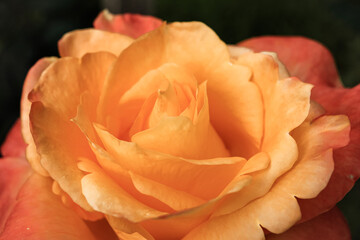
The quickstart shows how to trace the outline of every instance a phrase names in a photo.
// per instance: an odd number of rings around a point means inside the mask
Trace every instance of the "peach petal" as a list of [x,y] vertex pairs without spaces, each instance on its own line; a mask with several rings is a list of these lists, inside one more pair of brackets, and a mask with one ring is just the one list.
[[[0,160],[0,166],[2,174],[1,177],[5,177],[4,181],[0,181],[1,184],[6,182],[6,186],[1,186],[1,206],[9,210],[6,214],[1,207],[0,236],[1,239],[82,239],[95,239],[94,237],[83,221],[72,211],[64,206],[51,191],[51,180],[42,176],[32,173],[27,163],[21,158],[9,158]],[[9,202],[3,199],[10,195]]]
[[177,97],[177,95],[173,85],[170,83],[167,88],[166,90],[162,91],[163,90],[158,90],[157,94],[157,98],[155,102],[151,112],[149,116],[148,115],[149,128],[151,128],[158,125],[159,121],[164,117],[168,116],[171,117],[175,117],[179,115],[180,113],[180,107],[179,100]]
[[319,214],[332,208],[352,187],[360,175],[359,166],[359,158],[355,158],[360,155],[359,141],[360,143],[359,120],[360,112],[357,106],[360,101],[359,96],[360,85],[350,89],[343,89],[333,58],[329,51],[322,45],[315,41],[301,37],[272,37],[270,36],[251,39],[239,44],[252,48],[257,51],[273,51],[277,53],[281,61],[285,63],[291,75],[299,76],[303,81],[313,83],[315,87],[312,92],[312,98],[324,106],[326,111],[331,114],[345,114],[349,116],[352,128],[350,135],[351,140],[349,145],[341,149],[334,151],[335,169],[328,185],[320,194],[317,198],[309,200],[300,200],[301,209],[304,214],[303,219],[305,221]]
[[[77,168],[76,160],[80,157],[85,157],[92,158],[93,156],[85,138],[75,124],[69,121],[67,123],[58,113],[51,109],[43,106],[42,102],[34,102],[32,105],[30,115],[30,121],[32,128],[32,133],[39,153],[41,157],[41,164],[49,173],[52,178],[59,183],[59,184],[64,191],[69,194],[73,201],[78,204],[86,210],[91,211],[93,209],[89,206],[81,192],[81,188],[80,181],[84,174]],[[58,126],[55,128],[52,126]]]
[[336,207],[331,210],[311,220],[293,227],[289,230],[283,233],[278,235],[272,234],[267,235],[265,239],[272,240],[285,240],[289,239],[296,240],[304,240],[302,239],[313,240],[323,239],[332,240],[351,240],[350,230],[344,217],[340,211]]
[[85,29],[81,30],[77,30],[67,33],[59,40],[58,45],[59,53],[61,57],[65,57],[69,56],[79,58],[83,56],[87,53],[99,52],[102,51],[109,52],[117,56],[126,48],[133,42],[133,39],[127,36],[108,32],[95,29]]
[[[202,23],[194,22],[189,23],[175,23],[168,25],[164,25],[149,33],[145,36],[138,39],[120,54],[104,86],[104,90],[100,102],[100,110],[99,115],[108,117],[105,119],[101,119],[100,123],[108,127],[112,133],[117,134],[111,130],[117,125],[119,112],[117,107],[112,104],[115,99],[119,99],[143,76],[151,70],[159,67],[165,63],[172,62],[182,66],[195,76],[200,83],[206,80],[209,71],[224,61],[229,60],[229,55],[226,45],[220,40],[216,34]],[[193,57],[188,59],[188,52],[191,52]],[[203,39],[207,39],[205,46]]]
[[[204,92],[202,97],[203,97],[204,104],[195,123],[190,119],[181,116],[175,117],[168,116],[160,118],[160,122],[155,127],[139,132],[131,137],[131,141],[139,145],[141,148],[148,149],[180,157],[192,159],[204,159],[222,157],[228,157],[229,153],[209,121],[209,107],[206,92],[206,81],[199,86],[199,92]],[[149,121],[153,120],[151,114]],[[197,101],[197,102],[201,101],[201,96]],[[166,106],[166,103],[162,103],[162,106]],[[156,102],[154,108],[156,110]]]
[[260,146],[263,133],[263,105],[261,95],[258,88],[255,83],[251,81],[252,74],[249,68],[242,66],[226,63],[214,69],[208,76],[208,93],[210,109],[210,118],[213,125],[232,154],[237,156],[250,157],[257,152]]
[[[337,148],[345,145],[347,141],[347,135],[349,131],[349,123],[346,117],[342,116],[323,116],[311,122],[307,121],[294,131],[294,137],[297,141],[300,153],[298,161],[292,169],[284,175],[277,179],[274,185],[266,195],[251,202],[244,207],[232,213],[212,218],[210,221],[203,224],[192,232],[188,237],[197,238],[198,235],[206,239],[215,239],[221,228],[222,237],[228,239],[263,239],[261,226],[272,232],[277,233],[283,232],[296,223],[301,217],[301,213],[299,205],[295,197],[302,198],[313,198],[326,186],[333,169],[332,152],[332,148]],[[221,227],[235,222],[238,223],[233,227],[237,230],[233,232],[231,227],[225,232]],[[238,202],[233,202],[234,205],[238,205]]]
[[109,223],[116,233],[118,237],[123,238],[121,239],[138,240],[154,240],[154,239],[140,224],[131,222],[123,218],[116,218],[112,216],[107,216],[107,219]]
[[55,181],[54,181],[52,185],[52,192],[57,195],[58,195],[62,202],[65,206],[72,209],[80,217],[84,220],[92,221],[96,221],[105,217],[103,214],[99,212],[93,211],[90,212],[85,210],[75,203],[72,200],[68,194],[62,190],[59,184]]
[[334,151],[335,170],[328,185],[320,194],[317,198],[310,200],[299,200],[303,214],[303,220],[309,219],[319,214],[332,208],[352,187],[360,175],[359,160],[356,156],[360,156],[360,144],[359,119],[360,114],[357,106],[360,101],[360,86],[357,86],[352,89],[347,89],[341,88],[342,84],[339,78],[333,58],[329,51],[322,45],[312,40],[301,37],[262,37],[251,39],[240,44],[254,49],[257,51],[272,51],[277,52],[281,61],[286,65],[291,75],[298,75],[303,81],[315,84],[315,87],[312,92],[312,98],[321,104],[329,114],[345,114],[349,116],[352,128],[350,135],[351,140],[348,146]]
[[80,98],[81,98],[80,103],[77,108],[77,112],[76,116],[72,119],[70,120],[73,122],[77,125],[86,138],[90,140],[95,143],[100,143],[100,141],[97,136],[93,127],[93,122],[95,121],[96,117],[96,109],[94,109],[94,105],[95,107],[97,103],[96,101],[96,97],[92,95],[89,91],[87,91],[82,94]]
[[110,52],[97,52],[95,53],[86,53],[81,59],[81,66],[80,66],[83,79],[84,83],[82,83],[87,90],[94,96],[98,99],[107,75],[112,65],[117,56]]
[[[271,160],[270,167],[264,171],[257,172],[253,177],[251,186],[246,187],[238,193],[228,197],[220,208],[219,207],[213,215],[216,216],[229,213],[244,206],[250,201],[263,195],[268,191],[276,179],[292,167],[298,156],[298,151],[296,143],[288,133],[306,119],[310,106],[310,90],[311,86],[292,78],[280,80],[276,80],[278,73],[275,63],[270,56],[249,54],[243,54],[239,59],[239,63],[245,63],[244,59],[247,59],[246,63],[254,68],[259,68],[258,62],[262,63],[263,68],[254,70],[258,74],[254,74],[254,82],[259,81],[259,85],[262,78],[266,73],[268,78],[272,75],[272,84],[266,83],[261,88],[263,93],[265,109],[265,132],[262,147],[262,151],[267,152]],[[275,97],[271,97],[271,93],[273,93]],[[230,203],[237,202],[236,205]]]
[[205,201],[183,191],[179,191],[162,184],[143,177],[134,173],[130,173],[133,182],[137,190],[144,194],[155,197],[169,206],[173,209],[177,211],[181,211],[182,210],[191,208],[205,203]]
[[79,59],[68,57],[70,58],[61,58],[49,66],[43,73],[32,91],[29,95],[29,99],[33,102],[40,101],[47,107],[52,108],[66,120],[70,119],[76,115],[76,107],[79,102],[82,89],[81,83],[82,79],[80,68],[80,61]]
[[[142,122],[148,120],[147,118],[149,114],[147,109],[153,107],[151,94],[152,95],[159,91],[165,91],[170,84],[176,85],[176,81],[184,85],[192,87],[190,88],[196,89],[196,79],[192,75],[188,73],[179,65],[172,63],[166,63],[158,68],[148,72],[121,97],[119,104],[119,119],[121,119],[121,123],[118,123],[119,128],[112,131],[117,132],[119,136],[124,136],[134,121],[139,123],[132,125],[144,124]],[[134,125],[132,128],[137,129]],[[127,136],[122,138],[127,139]],[[135,120],[137,118],[140,120]]]
[[120,187],[110,178],[102,172],[99,168],[95,168],[92,166],[87,165],[87,169],[80,165],[79,168],[91,172],[82,178],[81,183],[83,194],[90,205],[96,210],[115,217],[122,217],[134,222],[139,222],[151,218],[155,218],[165,214],[164,212],[160,212],[145,205],[135,199]]
[[[106,149],[122,167],[147,178],[165,184],[178,190],[184,191],[201,198],[208,199],[217,195],[237,173],[243,165],[245,160],[237,157],[227,158],[218,158],[207,160],[190,160],[148,150],[141,148],[134,143],[123,141],[116,138],[103,128],[95,124],[95,128]],[[132,158],[132,162],[127,160]],[[212,177],[216,174],[217,178]],[[178,181],[181,177],[182,181]]]
[[360,85],[359,85],[352,89],[345,89],[339,88],[337,89],[325,87],[315,87],[313,94],[314,99],[322,104],[329,114],[347,114],[349,117],[351,125],[350,138],[350,142],[347,146],[340,149],[336,149],[334,152],[335,167],[334,172],[326,188],[314,199],[300,201],[303,214],[304,212],[303,220],[308,220],[321,213],[330,209],[343,198],[346,193],[352,188],[355,182],[360,177],[360,160],[358,156],[360,155],[360,137],[359,118],[360,114],[358,104],[360,101]]
[[129,13],[113,15],[109,11],[105,9],[98,15],[93,24],[96,29],[99,29],[122,34],[135,38],[137,38],[142,35],[157,28],[161,26],[162,22],[161,20],[155,17],[142,15],[138,14],[127,14]]
[[332,87],[341,87],[342,85],[331,53],[321,44],[313,40],[302,37],[279,37],[270,36],[266,37],[258,37],[249,39],[238,44],[239,46],[246,47],[258,52],[263,51],[269,51],[277,53],[280,59],[285,65],[289,71],[291,76],[295,76],[304,81],[316,85],[324,85]]
[[42,73],[53,63],[58,59],[54,57],[48,58],[43,58],[37,61],[33,67],[29,71],[24,82],[22,93],[20,110],[21,120],[21,129],[24,140],[28,145],[26,148],[26,157],[35,171],[44,176],[49,176],[45,169],[41,166],[40,162],[40,158],[36,151],[36,147],[31,134],[30,130],[29,119],[29,115],[31,106],[31,102],[29,101],[28,96],[31,91],[39,80]]
[[28,99],[28,95],[37,83],[39,80],[42,73],[53,63],[57,61],[57,58],[53,57],[51,58],[43,58],[37,61],[34,66],[33,65],[27,74],[27,75],[25,79],[22,92],[21,103],[21,127],[23,136],[26,143],[30,144],[31,141],[32,143],[32,138],[29,125],[29,114],[31,106],[31,102]]
[[7,135],[4,142],[1,146],[1,152],[2,156],[7,157],[25,157],[25,154],[26,144],[23,139],[21,133],[21,121],[18,119],[14,124]]
[[241,175],[252,173],[263,170],[268,167],[270,163],[270,159],[267,153],[265,152],[259,152],[248,160],[245,164],[243,168],[241,169],[240,174],[243,174]]
[[264,54],[255,54],[251,53],[241,55],[236,63],[251,67],[253,74],[253,80],[258,86],[263,96],[265,116],[264,128],[264,136],[263,143],[272,142],[267,140],[269,137],[270,139],[280,131],[285,132],[290,131],[301,124],[307,117],[310,107],[310,93],[312,86],[309,84],[305,84],[295,78],[279,79],[278,65],[271,56],[268,56]]
[[150,219],[143,222],[140,224],[156,239],[162,240],[169,239],[181,239],[189,232],[194,228],[200,224],[208,219],[210,213],[212,212],[218,201],[210,201],[198,207],[191,209],[168,215],[161,218],[155,219]]

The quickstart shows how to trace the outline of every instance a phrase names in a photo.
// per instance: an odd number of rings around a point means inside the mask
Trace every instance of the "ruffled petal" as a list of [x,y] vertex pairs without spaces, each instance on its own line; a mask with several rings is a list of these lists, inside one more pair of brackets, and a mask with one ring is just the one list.
[[83,30],[77,30],[67,33],[60,39],[58,43],[59,53],[61,57],[65,57],[69,56],[73,57],[80,58],[87,53],[103,51],[109,52],[117,56],[127,47],[133,42],[133,39],[127,36],[108,32],[94,29],[85,29]]
[[360,110],[358,106],[360,102],[360,86],[357,86],[352,89],[347,89],[341,88],[342,84],[338,75],[333,58],[329,51],[322,45],[312,40],[301,37],[258,37],[240,43],[240,46],[248,47],[258,51],[273,51],[277,53],[281,61],[285,64],[291,75],[297,76],[303,81],[315,84],[311,98],[321,104],[329,114],[347,114],[351,122],[350,143],[346,147],[334,151],[335,170],[327,186],[317,198],[308,200],[299,200],[303,214],[303,220],[305,221],[332,208],[337,202],[341,200],[352,187],[360,175],[360,137]]
[[[230,213],[244,206],[250,201],[267,193],[276,179],[290,169],[298,158],[298,151],[296,142],[288,133],[300,125],[306,118],[309,112],[310,106],[310,95],[311,85],[303,83],[295,78],[288,78],[279,80],[278,66],[271,56],[263,54],[244,53],[238,58],[237,63],[251,68],[253,72],[253,80],[258,86],[263,96],[264,114],[264,130],[262,142],[260,150],[268,153],[271,160],[270,167],[263,171],[255,173],[252,180],[252,184],[246,187],[238,193],[228,197],[220,207],[215,211],[215,216]],[[230,204],[235,201],[238,204]]]
[[53,57],[51,58],[43,58],[37,61],[36,63],[29,71],[24,82],[22,93],[21,102],[21,129],[24,140],[28,145],[26,148],[26,157],[29,162],[34,170],[40,174],[44,176],[48,176],[47,171],[41,166],[40,161],[40,157],[37,152],[35,144],[30,130],[29,115],[31,107],[31,103],[28,98],[29,93],[31,92],[34,87],[38,82],[42,73],[53,63],[58,59]]
[[85,157],[92,158],[93,156],[85,138],[78,128],[74,123],[64,121],[62,117],[53,110],[43,106],[42,102],[36,102],[32,104],[30,115],[30,120],[32,128],[32,132],[37,148],[37,150],[41,157],[41,164],[49,173],[52,178],[59,183],[60,187],[67,193],[69,194],[73,201],[85,209],[92,212],[92,208],[88,204],[81,192],[81,179],[84,175],[77,167],[77,159],[80,157]]
[[0,226],[0,239],[70,239],[77,240],[84,239],[95,240],[94,236],[83,221],[79,218],[75,212],[65,207],[51,191],[52,180],[31,172],[28,164],[21,158],[8,158],[0,160],[1,178],[5,178],[0,181],[0,199],[1,203]]
[[[296,198],[313,198],[325,187],[331,175],[333,168],[332,149],[341,147],[347,143],[349,130],[349,122],[345,116],[325,116],[317,119],[312,122],[307,121],[304,123],[292,133],[299,145],[299,159],[291,170],[279,178],[269,192],[236,211],[226,215],[219,216],[215,216],[195,229],[188,235],[188,239],[217,239],[220,235],[225,239],[264,239],[262,227],[272,232],[279,233],[283,232],[300,220],[301,216],[300,208]],[[236,201],[232,203],[228,201],[227,204],[239,205]]]
[[137,38],[142,35],[157,28],[161,26],[162,22],[161,20],[155,17],[150,16],[146,16],[138,14],[124,14],[112,15],[109,11],[105,9],[98,15],[93,24],[96,29],[99,29],[122,34],[129,36],[133,38]]
[[360,84],[352,89],[347,89],[339,88],[337,89],[325,87],[316,87],[313,91],[313,99],[320,103],[326,110],[330,114],[347,114],[349,118],[351,126],[350,137],[350,143],[346,146],[340,149],[335,150],[334,153],[335,168],[332,176],[327,186],[316,198],[308,200],[301,200],[300,203],[303,214],[303,220],[305,221],[332,208],[338,202],[339,202],[352,187],[360,175],[360,110],[358,106],[360,102]]

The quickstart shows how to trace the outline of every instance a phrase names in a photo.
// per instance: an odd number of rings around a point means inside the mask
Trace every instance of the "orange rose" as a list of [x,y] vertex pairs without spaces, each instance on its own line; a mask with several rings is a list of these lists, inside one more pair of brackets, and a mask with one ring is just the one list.
[[[43,58],[30,71],[24,85],[21,112],[22,134],[27,144],[26,157],[35,173],[31,171],[21,159],[22,150],[14,149],[11,135],[3,148],[16,159],[5,158],[3,169],[11,169],[8,164],[18,162],[13,175],[6,176],[22,200],[17,206],[11,190],[3,196],[5,205],[15,210],[4,210],[6,226],[3,233],[5,238],[20,234],[24,237],[40,238],[105,239],[117,238],[124,239],[265,239],[264,231],[282,235],[268,234],[269,239],[297,239],[311,239],[305,235],[295,233],[307,228],[306,222],[286,231],[301,220],[305,221],[333,207],[335,197],[330,197],[328,204],[322,207],[302,199],[315,199],[327,185],[334,169],[333,150],[348,145],[350,125],[346,115],[328,115],[320,105],[310,99],[312,86],[291,76],[294,68],[290,63],[289,73],[274,53],[265,52],[255,53],[246,47],[226,46],[208,26],[198,22],[166,24],[157,19],[135,15],[114,16],[104,11],[95,22],[96,29],[77,30],[66,34],[59,42],[60,58]],[[42,221],[56,219],[56,224],[47,230],[26,220],[19,233],[15,222],[23,212]],[[241,44],[257,50],[271,50],[253,40]],[[31,210],[31,206],[40,203],[51,208],[52,213]],[[346,229],[344,221],[335,219],[339,229]],[[334,210],[327,215],[337,217],[340,213]],[[337,237],[349,238],[348,232]],[[315,79],[312,83],[317,86],[320,81]],[[353,173],[352,181],[360,175]],[[325,215],[320,222],[329,221]],[[359,121],[359,113],[352,121]],[[62,203],[51,192],[61,197]]]

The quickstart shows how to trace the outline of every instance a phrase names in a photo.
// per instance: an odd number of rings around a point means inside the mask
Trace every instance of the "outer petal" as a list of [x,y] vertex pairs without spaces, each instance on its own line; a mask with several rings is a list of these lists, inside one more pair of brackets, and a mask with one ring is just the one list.
[[287,67],[291,75],[295,75],[299,76],[301,80],[315,84],[311,97],[316,101],[322,105],[329,114],[344,114],[348,115],[351,125],[350,142],[346,147],[334,151],[335,170],[328,185],[320,194],[317,198],[310,200],[300,201],[301,208],[303,213],[303,220],[311,218],[319,214],[332,208],[351,188],[360,175],[360,108],[358,107],[360,102],[360,85],[350,89],[341,88],[342,85],[339,79],[334,61],[328,50],[323,46],[315,41],[300,37],[259,37],[242,42],[238,45],[251,48],[257,51],[273,51],[277,53],[280,59]]
[[36,62],[36,63],[29,71],[27,75],[23,86],[21,102],[21,129],[24,140],[28,145],[26,149],[26,157],[29,162],[34,170],[40,174],[46,176],[48,175],[47,171],[41,166],[40,162],[40,158],[36,150],[36,147],[32,136],[30,131],[29,116],[31,105],[31,103],[28,98],[29,93],[30,93],[39,80],[42,73],[53,63],[58,59],[53,57],[51,58],[43,58]]
[[[63,239],[88,239],[92,240],[95,239],[93,235],[82,220],[72,211],[64,206],[55,195],[51,192],[51,185],[52,181],[35,173],[30,174],[30,170],[24,159],[20,158],[8,158],[0,161],[1,178],[6,177],[0,183],[1,190],[0,195],[1,204],[0,225],[0,239]],[[6,196],[10,196],[9,201],[6,201]]]
[[360,112],[359,103],[360,105],[360,84],[358,86],[352,89],[345,89],[341,88],[337,89],[325,87],[318,87],[314,89],[313,98],[324,106],[325,109],[331,114],[347,114],[350,120],[351,125],[350,138],[350,143],[343,148],[335,150],[334,153],[335,168],[332,176],[326,188],[321,192],[317,198],[309,200],[304,200],[300,201],[301,208],[303,213],[303,220],[306,220],[332,208],[336,203],[340,201],[353,186],[355,182],[360,176]]
[[1,154],[6,157],[24,157],[25,155],[25,151],[26,145],[21,135],[21,123],[19,119],[18,119],[13,126],[7,136],[5,140],[5,141],[1,147]]
[[131,37],[136,38],[142,35],[159,27],[163,22],[159,19],[151,16],[147,16],[136,14],[129,14],[115,15],[111,14],[108,10],[103,10],[96,18],[93,24],[95,28],[112,32],[120,33]]
[[279,235],[271,234],[267,235],[266,239],[269,240],[289,240],[287,239],[296,240],[317,240],[321,239],[334,240],[350,240],[351,238],[350,232],[347,223],[340,210],[333,208],[332,210],[321,215],[311,220],[304,223],[298,225],[292,228],[286,232]]
[[267,51],[276,52],[281,60],[289,70],[291,76],[295,76],[304,81],[316,85],[324,85],[334,87],[341,87],[342,85],[332,55],[324,46],[317,42],[303,37],[274,37],[271,36],[267,37],[256,37],[239,43],[240,46],[250,48],[258,52],[263,51]]

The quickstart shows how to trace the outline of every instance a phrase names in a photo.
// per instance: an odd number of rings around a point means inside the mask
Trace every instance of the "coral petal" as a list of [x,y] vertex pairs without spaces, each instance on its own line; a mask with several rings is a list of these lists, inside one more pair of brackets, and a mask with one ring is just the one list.
[[313,40],[302,37],[275,37],[270,36],[266,37],[262,37],[252,38],[239,43],[238,46],[247,47],[258,52],[265,51],[269,51],[277,53],[281,62],[283,62],[289,71],[291,76],[295,76],[304,81],[316,85],[325,85],[333,87],[341,87],[342,85],[331,53],[321,44]]
[[[0,239],[69,239],[76,240],[85,239],[94,240],[94,237],[83,221],[79,218],[75,212],[65,207],[51,190],[52,181],[35,173],[31,173],[28,166],[23,159],[6,159],[0,160],[2,176],[6,177],[6,181],[0,181],[7,184],[1,187],[1,192]],[[4,198],[10,192],[10,197],[7,202]],[[8,212],[3,211],[8,208]]]
[[14,123],[14,124],[11,129],[7,135],[3,145],[1,145],[1,154],[5,157],[24,157],[25,153],[26,145],[22,137],[21,132],[21,123],[19,119]]
[[123,14],[115,15],[111,14],[108,10],[103,10],[96,18],[93,24],[95,28],[112,32],[123,34],[131,37],[136,38],[140,36],[161,26],[162,22],[160,19],[150,16],[146,16],[138,14]]

